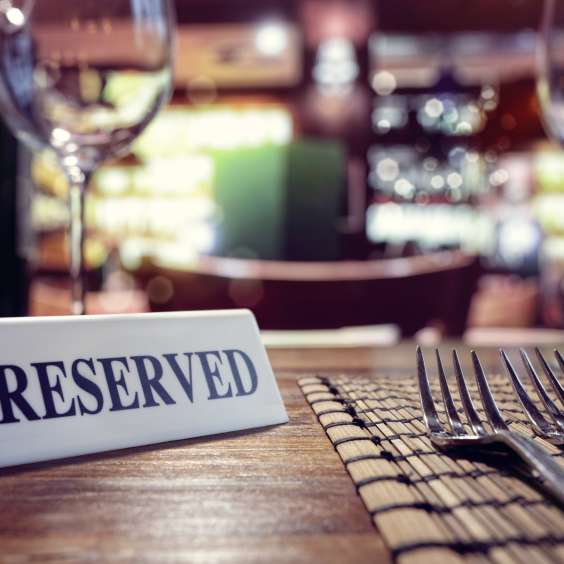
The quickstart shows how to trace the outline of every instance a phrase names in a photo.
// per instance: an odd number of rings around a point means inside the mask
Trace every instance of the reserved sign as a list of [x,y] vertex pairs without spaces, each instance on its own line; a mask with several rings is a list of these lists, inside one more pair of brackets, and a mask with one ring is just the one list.
[[44,318],[0,319],[0,466],[7,466],[283,423],[289,421],[254,318],[249,311],[222,311],[214,312]]

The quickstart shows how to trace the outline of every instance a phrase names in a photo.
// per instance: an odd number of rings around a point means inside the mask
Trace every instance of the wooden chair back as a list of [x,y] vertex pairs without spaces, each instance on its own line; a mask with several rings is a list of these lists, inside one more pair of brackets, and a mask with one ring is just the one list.
[[450,251],[408,258],[366,261],[320,262],[293,262],[246,260],[227,258],[203,257],[188,272],[145,266],[144,275],[148,279],[157,275],[172,283],[170,299],[164,303],[152,303],[152,309],[159,311],[246,308],[253,310],[261,329],[325,329],[349,326],[395,323],[400,327],[405,337],[432,323],[440,324],[446,335],[461,335],[465,328],[471,299],[478,277],[478,258],[456,251]]

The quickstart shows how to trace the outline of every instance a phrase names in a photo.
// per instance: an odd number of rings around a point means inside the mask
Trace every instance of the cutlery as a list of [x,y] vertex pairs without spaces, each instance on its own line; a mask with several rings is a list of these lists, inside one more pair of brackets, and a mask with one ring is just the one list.
[[[543,384],[525,351],[521,348],[520,353],[522,361],[539,398],[550,416],[552,423],[543,416],[525,389],[507,354],[502,349],[500,352],[505,368],[517,397],[535,432],[553,444],[564,445],[564,417],[554,402],[549,396]],[[559,399],[564,402],[564,391],[561,385],[549,364],[537,347],[536,354],[551,385]],[[559,353],[555,351],[560,361]]]
[[443,450],[467,448],[483,451],[504,445],[520,458],[530,470],[537,473],[545,489],[564,504],[564,469],[540,446],[531,439],[518,433],[511,431],[505,422],[497,406],[478,356],[474,350],[471,354],[474,372],[481,400],[491,431],[487,430],[473,403],[457,353],[453,350],[453,361],[460,399],[471,430],[463,424],[456,407],[448,384],[439,352],[436,349],[436,356],[440,387],[448,424],[447,430],[439,418],[436,405],[432,395],[423,354],[418,346],[417,356],[418,380],[423,416],[429,438],[436,447]]

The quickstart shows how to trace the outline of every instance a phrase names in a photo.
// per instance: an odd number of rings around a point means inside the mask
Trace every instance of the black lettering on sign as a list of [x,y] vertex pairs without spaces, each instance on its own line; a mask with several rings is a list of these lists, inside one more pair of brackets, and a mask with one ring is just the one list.
[[174,373],[189,400],[193,403],[192,371],[192,359],[193,353],[184,353],[188,360],[188,371],[186,377],[184,374],[177,360],[176,361],[177,354],[164,354],[164,356]]
[[55,394],[59,397],[62,402],[66,401],[61,384],[61,377],[66,380],[67,376],[64,363],[59,360],[54,362],[46,362],[34,363],[30,364],[35,368],[39,382],[46,412],[44,419],[49,419],[76,415],[76,410],[74,398],[71,400],[70,407],[63,413],[57,412],[55,404]]
[[[225,350],[224,353],[227,357],[231,370],[237,391],[237,396],[245,396],[252,395],[256,391],[258,383],[257,373],[253,363],[249,356],[241,350]],[[248,390],[245,389],[237,361],[238,356],[246,366],[250,381],[250,386]]]
[[[175,404],[175,402],[162,385],[160,381],[163,375],[163,369],[159,361],[154,356],[133,356],[132,359],[136,365],[145,400],[144,408],[158,406],[159,404],[155,399],[153,395],[153,391],[158,395],[163,402],[167,405]],[[151,365],[152,375],[150,377],[147,371],[147,362]]]
[[[39,416],[23,396],[23,393],[27,387],[27,377],[23,369],[15,365],[5,365],[0,367],[0,405],[2,413],[2,417],[0,424],[9,423],[14,423],[20,421],[14,414],[12,404],[17,407],[27,420],[40,420]],[[11,373],[15,376],[16,385],[15,389],[10,391],[8,388],[7,373]]]
[[[112,406],[109,411],[118,411],[139,408],[139,402],[138,393],[135,391],[132,402],[127,405],[123,405],[120,395],[120,387],[127,397],[129,391],[125,379],[125,375],[129,370],[128,360],[124,357],[117,357],[115,358],[102,358],[97,360],[102,364],[110,396],[112,402]],[[114,369],[114,364],[122,365],[117,367],[117,375]]]
[[[209,400],[223,399],[224,398],[233,397],[232,391],[230,382],[228,383],[225,393],[221,394],[218,390],[217,386],[223,387],[225,386],[219,369],[222,363],[219,351],[210,351],[208,352],[196,353],[201,363],[208,388],[209,392]],[[210,357],[215,360],[215,364],[212,368]]]
[[[112,412],[135,409],[152,407],[176,404],[177,400],[165,386],[169,372],[164,372],[170,367],[188,400],[194,404],[194,369],[193,358],[197,357],[202,372],[196,372],[199,378],[202,374],[208,390],[208,400],[214,400],[253,395],[258,388],[258,376],[256,368],[250,356],[239,349],[186,353],[173,353],[156,356],[148,355],[113,357],[96,359],[102,367],[104,375],[97,375],[95,360],[91,358],[80,358],[73,361],[68,375],[63,361],[39,362],[31,364],[35,372],[45,411],[42,418],[24,396],[35,397],[28,389],[28,378],[24,369],[16,365],[0,365],[0,424],[20,422],[19,413],[27,420],[51,419],[79,415],[96,415],[104,411],[106,399],[102,382],[107,386],[110,402],[108,411]],[[134,364],[141,391],[134,389],[131,381],[130,360]],[[71,379],[77,391],[73,397],[66,385]]]
[[96,402],[96,406],[92,409],[88,408],[79,396],[76,396],[80,414],[82,416],[86,414],[91,415],[96,415],[102,411],[104,399],[101,391],[97,384],[85,376],[79,369],[80,365],[85,365],[90,371],[92,376],[96,377],[94,362],[92,358],[88,359],[78,359],[73,362],[71,370],[72,377],[77,387],[94,398]]

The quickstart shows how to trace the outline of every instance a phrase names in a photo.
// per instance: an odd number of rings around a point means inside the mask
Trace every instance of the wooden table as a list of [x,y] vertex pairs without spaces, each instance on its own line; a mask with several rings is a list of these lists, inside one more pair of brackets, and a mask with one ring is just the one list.
[[[283,426],[210,438],[178,442],[0,471],[0,563],[98,561],[106,562],[388,562],[389,557],[343,466],[296,385],[299,377],[328,371],[412,370],[414,365],[414,344],[405,344],[392,349],[272,350],[270,354],[291,422]],[[496,361],[493,355],[486,355],[486,364]]]

